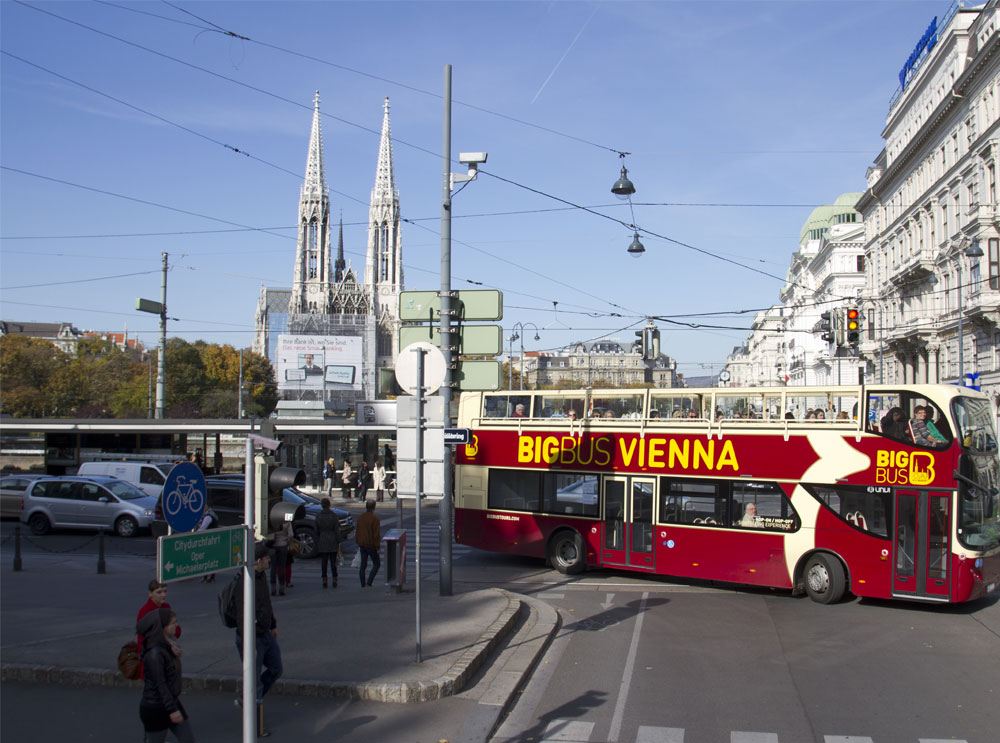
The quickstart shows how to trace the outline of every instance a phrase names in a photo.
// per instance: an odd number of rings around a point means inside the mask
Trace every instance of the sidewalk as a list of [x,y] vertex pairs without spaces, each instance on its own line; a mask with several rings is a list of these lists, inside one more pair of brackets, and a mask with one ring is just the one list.
[[[412,576],[404,594],[384,588],[384,564],[374,588],[362,589],[356,568],[340,567],[339,588],[322,589],[317,561],[297,560],[287,596],[273,597],[285,673],[270,693],[404,703],[433,700],[460,692],[488,664],[482,698],[497,717],[530,672],[558,625],[556,613],[542,602],[493,588],[440,597],[436,580],[424,580],[421,589],[421,663],[416,660],[416,600]],[[153,567],[148,559],[120,557],[109,563],[107,575],[93,573],[93,564],[56,555],[29,555],[21,572],[12,572],[9,549],[3,548],[1,637],[3,681],[114,687],[140,687],[119,675],[115,665],[120,646],[133,637],[135,613],[144,601]],[[215,584],[203,584],[197,578],[169,584],[168,600],[181,621],[185,684],[192,690],[238,692],[242,672],[234,641],[235,632],[223,626],[217,612],[217,595],[235,572],[220,574]]]

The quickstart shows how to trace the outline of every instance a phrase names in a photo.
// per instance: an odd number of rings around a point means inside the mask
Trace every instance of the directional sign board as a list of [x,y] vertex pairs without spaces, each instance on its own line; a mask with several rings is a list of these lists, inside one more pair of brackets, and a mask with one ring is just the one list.
[[500,362],[493,360],[475,360],[471,361],[460,361],[453,377],[458,386],[464,391],[474,391],[479,390],[492,391],[500,388],[502,375]]
[[159,537],[157,547],[157,580],[163,583],[199,576],[242,566],[246,555],[246,526],[234,526]]
[[[463,355],[476,355],[493,356],[502,353],[502,328],[498,325],[461,325],[452,328],[452,344],[457,346],[459,353]],[[403,348],[414,342],[425,342],[440,347],[440,327],[436,325],[425,324],[421,325],[404,326],[399,329],[399,347]],[[457,331],[458,339],[454,338]]]
[[181,532],[191,531],[199,523],[206,504],[206,486],[204,477],[197,465],[191,462],[185,462],[175,465],[170,471],[162,488],[162,509],[167,522],[174,531]]
[[[495,290],[459,290],[451,301],[452,319],[464,321],[497,321],[503,318],[503,307],[502,292]],[[440,297],[437,291],[405,291],[400,293],[399,319],[404,322],[435,322],[440,320]]]

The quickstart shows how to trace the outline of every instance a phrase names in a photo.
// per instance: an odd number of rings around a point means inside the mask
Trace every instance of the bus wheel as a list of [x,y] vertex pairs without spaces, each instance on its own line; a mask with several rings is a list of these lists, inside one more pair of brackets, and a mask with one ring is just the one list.
[[844,595],[846,582],[844,571],[838,559],[826,553],[818,553],[809,558],[803,574],[806,591],[811,599],[819,603],[830,604],[839,601]]
[[549,561],[558,572],[565,574],[576,574],[584,572],[586,561],[582,538],[578,532],[569,530],[562,530],[552,537],[549,543]]

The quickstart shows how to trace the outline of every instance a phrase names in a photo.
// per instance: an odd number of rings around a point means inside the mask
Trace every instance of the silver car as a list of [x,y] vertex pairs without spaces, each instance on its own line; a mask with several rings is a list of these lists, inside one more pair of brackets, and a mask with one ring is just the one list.
[[123,537],[136,536],[140,530],[149,528],[155,516],[156,498],[148,495],[129,483],[110,477],[76,477],[52,478],[35,482],[24,492],[21,519],[37,535],[45,534],[53,528],[70,528],[110,530]]

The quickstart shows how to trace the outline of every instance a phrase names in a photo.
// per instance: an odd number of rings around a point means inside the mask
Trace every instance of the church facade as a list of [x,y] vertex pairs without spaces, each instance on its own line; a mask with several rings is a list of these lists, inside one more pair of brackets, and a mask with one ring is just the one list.
[[337,252],[334,258],[331,245],[332,224],[329,193],[325,177],[319,96],[316,92],[304,183],[300,191],[296,253],[291,289],[261,288],[255,319],[254,352],[267,355],[275,369],[280,397],[285,400],[324,401],[324,409],[347,412],[357,400],[375,399],[380,388],[380,377],[390,374],[398,351],[399,295],[404,286],[402,260],[399,197],[394,174],[388,97],[385,101],[374,188],[371,193],[366,259],[362,277],[345,261],[342,219],[337,228]]

